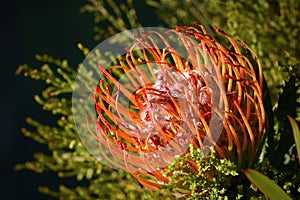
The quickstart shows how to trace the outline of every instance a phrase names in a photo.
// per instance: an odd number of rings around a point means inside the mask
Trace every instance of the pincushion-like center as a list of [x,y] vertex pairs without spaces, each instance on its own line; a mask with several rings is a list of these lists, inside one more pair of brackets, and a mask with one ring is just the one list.
[[[188,146],[196,135],[197,132],[204,138],[206,134],[200,119],[202,116],[210,112],[210,92],[200,75],[197,71],[187,71],[180,73],[174,70],[164,69],[155,70],[156,81],[152,85],[135,90],[134,97],[139,104],[139,116],[142,125],[132,124],[125,122],[121,123],[132,133],[130,134],[136,138],[138,148],[145,153],[154,152],[173,148],[179,151],[173,155],[179,157]],[[208,121],[209,116],[206,116],[206,121]]]

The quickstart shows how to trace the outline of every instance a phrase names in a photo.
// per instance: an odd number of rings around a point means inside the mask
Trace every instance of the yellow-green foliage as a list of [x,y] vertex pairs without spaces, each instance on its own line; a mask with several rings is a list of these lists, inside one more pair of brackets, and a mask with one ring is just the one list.
[[[184,197],[187,199],[197,199],[201,198],[206,199],[231,199],[235,198],[238,199],[243,196],[238,189],[235,193],[231,193],[230,188],[233,185],[237,186],[233,182],[234,178],[239,175],[237,171],[238,167],[234,163],[226,159],[217,159],[215,156],[215,150],[212,148],[210,152],[206,156],[203,151],[199,149],[195,149],[191,144],[189,154],[181,157],[173,163],[165,173],[170,176],[172,173],[170,184],[169,182],[168,190],[180,197]],[[196,172],[191,162],[191,160],[196,163],[198,167]]]

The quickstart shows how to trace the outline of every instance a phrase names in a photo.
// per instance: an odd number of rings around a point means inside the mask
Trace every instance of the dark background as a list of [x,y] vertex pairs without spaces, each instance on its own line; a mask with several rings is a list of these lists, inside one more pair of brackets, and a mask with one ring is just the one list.
[[[93,15],[87,13],[81,14],[79,10],[87,1],[83,0],[11,0],[1,5],[0,20],[0,67],[1,71],[0,86],[1,131],[0,144],[0,199],[6,200],[9,199],[15,200],[24,199],[53,199],[39,193],[37,189],[39,185],[46,185],[55,190],[59,184],[66,184],[72,186],[76,186],[76,181],[72,180],[59,179],[54,172],[50,172],[39,174],[26,170],[15,172],[14,167],[17,163],[22,163],[33,159],[34,152],[47,152],[47,146],[41,145],[26,137],[20,132],[20,127],[26,127],[30,128],[25,122],[25,118],[29,116],[46,124],[52,125],[56,124],[54,118],[50,113],[43,111],[39,105],[33,99],[34,94],[38,94],[47,86],[41,81],[36,81],[26,78],[21,75],[16,76],[15,71],[19,65],[24,64],[37,68],[42,65],[34,59],[36,54],[48,54],[61,59],[67,58],[71,66],[75,66],[84,59],[81,52],[77,48],[77,43],[80,42],[91,49],[97,44],[93,39]],[[139,18],[144,26],[155,26],[157,23],[157,18],[154,11],[146,7],[144,1],[135,1]]]
[[[26,116],[30,116],[47,124],[54,124],[54,119],[49,113],[42,111],[41,107],[34,101],[33,95],[40,93],[45,86],[43,82],[36,81],[26,78],[21,75],[16,76],[15,71],[20,64],[27,64],[34,67],[40,67],[41,63],[35,61],[35,54],[39,53],[42,54],[46,53],[59,58],[67,58],[74,67],[77,63],[83,60],[83,56],[77,48],[77,43],[80,42],[86,46],[92,48],[95,43],[93,40],[93,18],[91,14],[81,14],[79,10],[87,1],[81,0],[16,0],[11,0],[1,4],[0,21],[0,65],[1,69],[0,76],[0,93],[1,118],[0,167],[1,179],[0,192],[1,190],[0,199],[4,200],[15,199],[50,199],[52,198],[40,194],[37,189],[39,185],[47,185],[55,189],[58,184],[62,183],[53,172],[43,174],[39,174],[29,171],[23,171],[15,172],[14,167],[17,163],[21,163],[33,159],[33,153],[47,150],[46,146],[41,145],[26,137],[20,132],[20,127],[28,127],[25,122]],[[68,180],[69,184],[72,184],[73,180]]]

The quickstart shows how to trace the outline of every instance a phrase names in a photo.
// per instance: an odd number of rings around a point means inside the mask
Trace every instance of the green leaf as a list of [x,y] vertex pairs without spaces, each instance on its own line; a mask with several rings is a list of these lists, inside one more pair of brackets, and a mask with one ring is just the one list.
[[265,196],[271,200],[292,200],[277,184],[266,176],[255,170],[251,169],[245,169],[243,171],[248,179],[249,179],[251,183],[255,185]]
[[298,155],[299,163],[300,165],[300,132],[299,127],[297,123],[292,117],[288,116],[287,116],[292,127],[292,131],[294,136],[295,143]]

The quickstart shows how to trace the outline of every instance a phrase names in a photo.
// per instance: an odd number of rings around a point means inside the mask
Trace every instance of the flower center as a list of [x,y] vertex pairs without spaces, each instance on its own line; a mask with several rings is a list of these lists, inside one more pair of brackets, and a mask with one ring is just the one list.
[[[211,109],[210,92],[203,79],[197,71],[188,71],[180,72],[166,68],[155,70],[156,81],[154,83],[138,89],[133,94],[136,102],[138,102],[139,118],[140,116],[141,125],[126,122],[122,122],[122,125],[130,131],[131,135],[135,137],[136,144],[140,151],[144,153],[155,152],[170,149],[175,153],[171,156],[177,157],[183,154],[194,139],[197,132],[201,132],[200,137],[205,137],[206,133],[200,119],[200,115],[204,116],[205,120],[209,121]],[[150,155],[155,157],[155,153]]]

